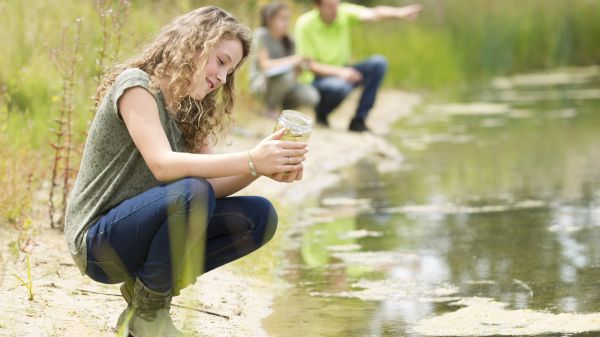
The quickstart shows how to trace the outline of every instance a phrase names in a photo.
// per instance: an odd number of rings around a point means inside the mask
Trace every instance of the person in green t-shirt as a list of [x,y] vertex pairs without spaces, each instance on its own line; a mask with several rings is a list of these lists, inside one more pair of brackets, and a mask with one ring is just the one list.
[[216,7],[202,7],[181,16],[163,28],[156,38],[132,58],[114,68],[103,77],[96,94],[96,113],[89,130],[77,178],[69,199],[65,220],[65,235],[69,250],[80,271],[96,281],[109,284],[122,283],[121,292],[128,305],[119,317],[118,325],[137,337],[183,335],[174,326],[169,313],[171,299],[200,275],[255,251],[273,237],[277,224],[277,214],[269,200],[256,196],[231,196],[264,175],[276,181],[291,182],[302,179],[302,163],[307,152],[306,144],[280,140],[286,130],[275,132],[248,151],[224,154],[213,154],[215,137],[231,116],[235,99],[234,84],[237,71],[250,52],[251,32],[228,13]]
[[273,2],[262,7],[260,11],[261,17],[261,26],[255,30],[253,41],[253,51],[250,62],[250,88],[252,92],[264,98],[268,117],[277,118],[281,110],[298,108],[302,106],[313,108],[319,102],[319,95],[316,89],[309,84],[299,82],[296,75],[306,64],[305,58],[295,54],[295,44],[288,34],[290,22],[290,9],[284,2]]
[[414,20],[422,9],[421,5],[417,4],[400,7],[379,6],[370,8],[346,3],[342,3],[338,0],[314,0],[315,8],[304,14],[297,20],[295,30],[295,38],[297,45],[297,53],[311,60],[309,67],[312,73],[302,76],[305,81],[310,82],[319,91],[321,98],[315,109],[317,123],[324,126],[328,126],[328,116],[356,86],[364,87],[355,115],[349,126],[349,130],[359,132],[368,130],[365,120],[370,110],[374,104],[377,92],[387,69],[387,60],[381,56],[373,56],[361,62],[352,64],[351,51],[351,27],[361,21],[375,21],[391,18],[399,18],[409,20]]

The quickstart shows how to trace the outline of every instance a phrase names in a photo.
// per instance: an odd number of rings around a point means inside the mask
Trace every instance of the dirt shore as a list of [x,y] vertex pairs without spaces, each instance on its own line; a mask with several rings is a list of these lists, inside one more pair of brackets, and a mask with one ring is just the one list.
[[[12,274],[27,280],[27,271],[22,260],[14,264],[7,244],[14,239],[15,234],[5,230],[0,235],[1,246],[0,251],[0,336],[114,336],[113,326],[125,303],[119,294],[118,285],[103,285],[81,275],[74,265],[67,251],[63,233],[40,225],[36,230],[34,238],[35,244],[30,261],[33,284],[34,300],[29,302],[27,289]],[[382,169],[394,168],[401,164],[402,157],[396,148],[386,142],[384,136],[389,133],[392,123],[410,112],[420,100],[419,96],[397,91],[384,91],[379,96],[377,105],[368,120],[372,133],[357,134],[346,131],[357,97],[353,97],[333,115],[330,129],[315,128],[310,141],[310,150],[303,181],[292,184],[280,184],[263,177],[240,194],[258,194],[277,201],[284,207],[299,207],[309,198],[316,198],[321,191],[339,181],[339,171],[370,155],[376,158]],[[269,314],[273,287],[269,282],[248,276],[238,264],[234,263],[201,276],[196,284],[185,289],[180,296],[174,299],[173,315],[176,325],[201,336],[268,336],[261,326],[261,320]],[[258,118],[242,128],[236,129],[230,138],[231,146],[220,146],[221,153],[249,148],[272,131],[274,121]]]

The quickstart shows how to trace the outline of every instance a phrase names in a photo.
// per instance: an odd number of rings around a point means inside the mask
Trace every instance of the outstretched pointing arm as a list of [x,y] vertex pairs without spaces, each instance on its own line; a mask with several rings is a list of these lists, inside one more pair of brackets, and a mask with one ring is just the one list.
[[424,7],[420,4],[414,4],[401,7],[381,6],[372,7],[365,10],[361,12],[359,16],[360,20],[367,21],[379,21],[387,19],[404,19],[410,21],[415,20],[420,12]]

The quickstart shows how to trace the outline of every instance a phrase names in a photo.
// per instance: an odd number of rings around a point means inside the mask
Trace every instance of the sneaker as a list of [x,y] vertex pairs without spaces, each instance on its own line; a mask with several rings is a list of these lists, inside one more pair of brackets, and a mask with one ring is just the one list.
[[361,118],[355,118],[350,121],[349,129],[350,131],[359,132],[369,131],[365,123],[365,120]]

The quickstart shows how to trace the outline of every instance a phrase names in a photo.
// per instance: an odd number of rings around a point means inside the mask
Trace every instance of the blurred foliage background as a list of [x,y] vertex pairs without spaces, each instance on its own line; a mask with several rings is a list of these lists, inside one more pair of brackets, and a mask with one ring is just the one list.
[[[28,193],[40,193],[47,189],[53,167],[52,160],[57,163],[57,154],[49,144],[60,134],[59,142],[65,142],[65,132],[56,129],[66,123],[66,114],[70,114],[70,139],[65,146],[72,148],[73,158],[69,174],[74,176],[89,123],[93,116],[93,99],[97,82],[106,66],[124,60],[155,35],[160,28],[174,17],[199,6],[217,5],[231,12],[252,28],[257,27],[259,7],[269,1],[133,0],[0,0],[0,41],[0,157],[0,183],[5,191],[0,198],[0,208],[5,220],[8,214],[21,214]],[[479,81],[494,76],[565,66],[591,65],[600,61],[600,2],[596,0],[422,0],[425,10],[416,22],[389,21],[380,23],[365,23],[354,33],[354,50],[356,60],[376,52],[385,55],[391,64],[384,86],[406,90],[437,91]],[[241,98],[236,110],[241,119],[251,117],[254,104],[245,87],[247,67],[244,67],[238,86]],[[290,1],[294,18],[312,8],[312,0]],[[365,5],[406,5],[411,1],[353,1]],[[32,183],[27,183],[29,173],[33,176]]]

